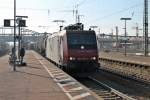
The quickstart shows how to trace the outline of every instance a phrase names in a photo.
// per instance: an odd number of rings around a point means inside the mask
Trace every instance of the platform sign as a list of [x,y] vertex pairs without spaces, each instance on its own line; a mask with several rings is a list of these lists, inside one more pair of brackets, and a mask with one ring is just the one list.
[[10,20],[9,19],[5,19],[4,22],[4,27],[10,27]]
[[22,27],[26,27],[26,20],[19,20],[19,25],[17,26]]

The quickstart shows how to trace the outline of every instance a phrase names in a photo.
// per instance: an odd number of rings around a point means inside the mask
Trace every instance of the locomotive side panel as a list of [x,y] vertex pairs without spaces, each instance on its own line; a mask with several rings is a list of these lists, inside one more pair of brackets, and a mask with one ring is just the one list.
[[50,36],[47,40],[46,53],[46,57],[57,64],[61,65],[60,58],[60,45],[59,36]]
[[52,45],[50,45],[51,41],[51,38],[48,38],[46,42],[46,57],[49,59],[51,59],[51,53],[49,53],[53,51],[52,50],[50,46]]
[[67,66],[68,62],[68,51],[67,38],[66,33],[65,31],[62,38],[64,39],[62,39],[63,43],[62,46],[63,44],[63,50],[62,48],[63,51],[63,55],[64,53],[63,58],[63,66]]

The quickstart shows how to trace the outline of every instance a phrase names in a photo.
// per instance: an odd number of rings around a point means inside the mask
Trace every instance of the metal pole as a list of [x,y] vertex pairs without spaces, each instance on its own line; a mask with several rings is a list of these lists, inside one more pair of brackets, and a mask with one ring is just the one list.
[[16,71],[16,0],[14,0],[14,53],[13,51],[14,55],[13,53],[14,57],[13,55],[14,62],[14,65],[13,70]]
[[20,63],[20,51],[21,47],[20,49],[21,45],[21,42],[20,44],[21,40],[20,31],[20,25],[18,28],[19,33],[18,36],[18,58]]
[[126,27],[126,19],[125,22],[125,57],[126,55],[126,49],[127,45],[126,47],[127,38]]
[[139,48],[138,38],[139,36],[139,28],[137,24],[136,29],[136,41],[137,39],[136,47],[137,51]]
[[24,28],[19,29],[21,30],[20,33],[21,37],[20,41],[21,45],[20,43],[20,48],[24,47],[23,46],[23,42],[22,44],[23,40],[22,36],[23,32],[22,33],[23,29]]
[[125,21],[125,29],[124,27],[125,31],[125,57],[126,55],[126,47],[127,37],[126,26],[126,22],[127,20],[131,20],[131,18],[122,18],[120,19]]
[[78,12],[79,14],[78,10],[78,6],[79,6],[77,3],[75,12],[76,16],[76,23],[78,23],[79,22],[78,17]]
[[136,36],[138,39],[139,35],[139,28],[140,27],[136,26]]
[[[2,37],[4,36],[4,27],[2,27]],[[2,38],[2,42],[3,43],[4,42],[4,38]]]
[[144,26],[143,30],[144,28],[145,40],[145,50],[144,55],[147,56],[148,56],[148,40],[149,42],[148,37],[148,0],[144,0],[144,25],[142,26]]
[[98,33],[100,34],[100,29],[99,27]]
[[118,38],[118,26],[116,26],[116,49],[117,53],[119,50],[118,45],[119,47]]

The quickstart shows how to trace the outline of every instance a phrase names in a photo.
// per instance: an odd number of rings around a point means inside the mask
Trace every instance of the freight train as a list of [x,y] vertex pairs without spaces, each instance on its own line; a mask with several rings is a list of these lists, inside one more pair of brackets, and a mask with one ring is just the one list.
[[65,28],[64,30],[51,34],[41,43],[43,43],[42,47],[44,48],[40,50],[43,52],[44,50],[45,54],[44,55],[52,62],[54,63],[62,69],[68,72],[73,75],[80,76],[86,76],[96,71],[99,65],[98,60],[98,54],[97,41],[95,31],[91,30],[83,30],[83,24],[79,23],[77,23],[77,24],[66,27]]

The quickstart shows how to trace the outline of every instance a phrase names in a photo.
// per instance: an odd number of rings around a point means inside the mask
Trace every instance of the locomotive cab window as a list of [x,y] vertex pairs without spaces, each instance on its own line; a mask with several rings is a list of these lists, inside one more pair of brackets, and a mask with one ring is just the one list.
[[93,32],[95,31],[82,31],[76,32],[78,31],[71,31],[73,32],[69,32],[67,35],[68,39],[67,37],[68,41],[67,39],[68,43],[68,48],[73,49],[80,49],[82,45],[83,46],[84,46],[85,49],[92,49],[97,48],[96,37],[95,33]]

